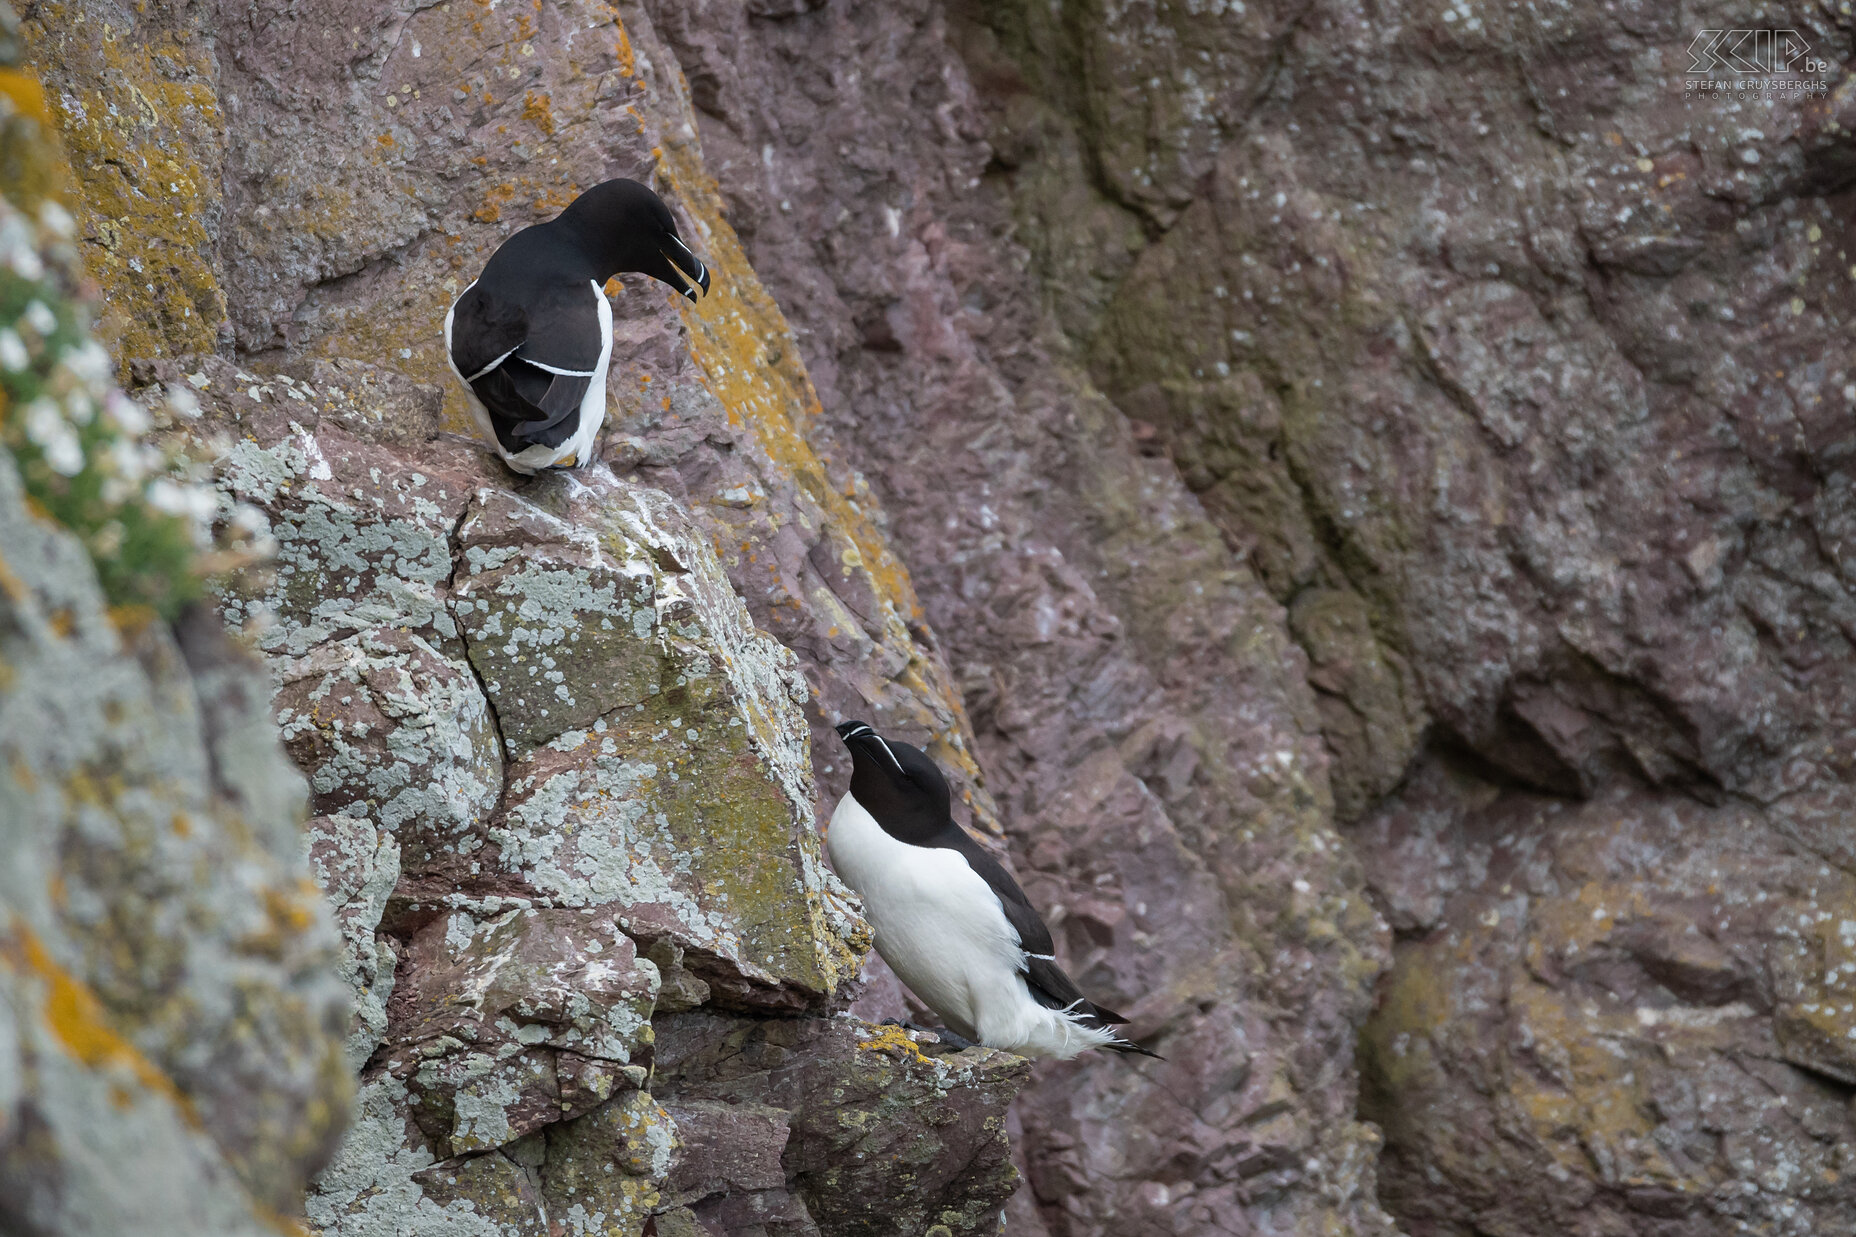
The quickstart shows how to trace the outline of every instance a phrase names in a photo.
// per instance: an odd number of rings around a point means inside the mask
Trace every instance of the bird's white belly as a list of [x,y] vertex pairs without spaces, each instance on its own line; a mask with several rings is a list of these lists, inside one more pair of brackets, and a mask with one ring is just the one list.
[[988,886],[956,851],[904,844],[886,833],[848,793],[833,814],[827,847],[836,871],[860,893],[879,953],[909,988],[960,1034],[981,1039],[982,1014],[989,1005],[1014,1002],[1023,988],[1017,967],[1020,952],[1015,934]]
[[848,792],[836,807],[828,829],[827,850],[836,872],[860,894],[879,954],[916,996],[943,1018],[952,1031],[990,1046],[1029,1055],[1068,1057],[1099,1044],[1106,1036],[1085,1033],[1061,1013],[1033,1001],[1023,979],[1020,942],[991,889],[956,850],[909,845],[892,838]]

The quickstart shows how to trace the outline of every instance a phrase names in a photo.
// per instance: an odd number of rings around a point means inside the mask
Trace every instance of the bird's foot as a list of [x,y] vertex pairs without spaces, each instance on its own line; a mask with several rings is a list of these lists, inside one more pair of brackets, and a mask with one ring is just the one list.
[[928,1035],[958,1051],[978,1046],[976,1042],[968,1039],[943,1027],[926,1027],[906,1020],[884,1019],[880,1025],[895,1026],[904,1030]]

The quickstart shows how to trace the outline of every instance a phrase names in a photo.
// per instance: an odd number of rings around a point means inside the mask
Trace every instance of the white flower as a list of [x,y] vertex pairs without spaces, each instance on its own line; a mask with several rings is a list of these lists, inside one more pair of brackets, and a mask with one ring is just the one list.
[[[188,487],[189,503],[189,513],[199,531],[205,533],[218,514],[221,504],[221,498],[216,490],[200,486]],[[204,540],[210,543],[210,535],[206,535]]]
[[55,403],[43,396],[28,405],[25,411],[26,436],[40,448],[46,461],[53,470],[66,477],[74,476],[83,470],[85,461],[80,441],[75,430],[63,416]]
[[39,212],[42,225],[57,238],[67,240],[72,238],[75,232],[75,221],[69,212],[56,202],[48,198],[41,203]]
[[80,389],[71,392],[66,398],[65,403],[67,412],[71,421],[80,426],[89,425],[94,418],[96,407],[95,401],[87,391]]
[[73,374],[86,381],[101,384],[111,378],[112,368],[107,351],[93,339],[86,339],[82,345],[65,353],[61,361]]
[[142,445],[130,439],[118,438],[110,446],[107,457],[114,475],[129,482],[137,482],[143,479],[148,471],[145,451]]
[[166,478],[154,478],[146,487],[145,496],[150,505],[166,513],[191,520],[198,526],[210,521],[217,511],[218,499],[216,492],[196,486],[178,484]]
[[270,522],[267,514],[259,508],[249,503],[238,503],[234,509],[228,523],[230,528],[236,532],[248,535],[263,536],[270,534]]
[[110,421],[126,434],[139,437],[151,427],[152,421],[146,409],[136,401],[129,398],[119,390],[112,388],[105,397],[105,411]]
[[84,469],[85,459],[80,442],[74,431],[68,431],[46,446],[45,455],[47,463],[62,476],[73,477]]
[[29,281],[36,281],[44,276],[43,262],[35,251],[29,247],[21,246],[6,254],[6,262],[20,277]]
[[17,215],[9,210],[0,216],[0,261],[10,265],[18,253],[32,251],[34,244],[34,239],[30,231]]
[[55,314],[42,301],[35,299],[28,304],[22,315],[25,322],[42,337],[50,336],[57,328],[57,320]]
[[197,397],[192,390],[177,384],[167,387],[167,399],[169,408],[173,415],[186,419],[196,418],[200,415],[201,407]]
[[70,428],[57,404],[49,398],[42,396],[30,402],[23,410],[25,431],[28,439],[43,448],[50,439],[62,432],[68,432]]
[[186,492],[172,481],[166,478],[155,478],[145,487],[144,496],[149,505],[164,513],[177,516],[184,515],[188,509],[189,501]]
[[30,355],[19,335],[11,328],[0,328],[0,367],[10,372],[19,372],[24,370],[30,365]]

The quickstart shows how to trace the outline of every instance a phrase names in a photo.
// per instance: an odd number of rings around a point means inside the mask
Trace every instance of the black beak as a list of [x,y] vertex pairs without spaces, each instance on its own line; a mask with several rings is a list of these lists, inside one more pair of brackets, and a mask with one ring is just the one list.
[[[854,758],[857,750],[850,748],[854,740],[862,740],[873,741],[900,775],[905,778],[909,777],[895,753],[876,731],[865,722],[854,720],[849,720],[838,725],[835,729],[848,749],[852,749]],[[866,746],[865,752],[873,751]]]
[[[694,283],[706,295],[710,286],[710,275],[707,268],[677,236],[672,235],[668,238],[670,243],[661,253],[667,259]],[[697,298],[691,289],[685,288],[683,293],[693,301]]]

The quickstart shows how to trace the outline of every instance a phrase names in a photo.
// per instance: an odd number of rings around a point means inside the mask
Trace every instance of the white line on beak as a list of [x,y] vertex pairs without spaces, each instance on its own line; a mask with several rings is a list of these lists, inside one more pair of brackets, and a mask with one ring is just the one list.
[[900,764],[899,760],[895,756],[893,752],[882,738],[872,732],[872,735],[883,748],[886,753],[895,765],[899,773],[903,773],[906,778],[906,772]]

